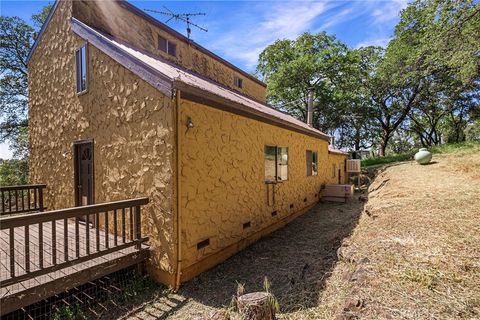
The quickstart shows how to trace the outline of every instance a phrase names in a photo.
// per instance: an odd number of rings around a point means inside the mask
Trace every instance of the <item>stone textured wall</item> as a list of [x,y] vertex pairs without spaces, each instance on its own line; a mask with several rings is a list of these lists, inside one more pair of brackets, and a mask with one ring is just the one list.
[[[74,16],[81,21],[121,40],[131,44],[136,47],[144,50],[154,55],[160,56],[184,67],[207,77],[232,89],[236,90],[257,100],[265,102],[266,96],[266,88],[243,75],[232,68],[216,60],[210,56],[200,51],[193,45],[176,38],[169,33],[161,29],[124,8],[117,3],[110,1],[74,1]],[[158,49],[158,35],[170,41],[174,42],[177,46],[177,56],[174,57]],[[235,75],[243,79],[243,89],[233,86],[233,80]]]
[[[190,266],[206,257],[278,221],[315,203],[318,199],[320,188],[323,183],[330,183],[330,160],[327,141],[301,134],[185,100],[181,101],[181,123],[186,123],[188,118],[192,119],[194,128],[180,127],[180,140],[181,166],[180,171],[183,259],[183,268]],[[266,144],[288,147],[289,165],[288,181],[276,185],[276,205],[268,205],[267,185],[265,183],[264,148]],[[319,174],[315,176],[306,176],[306,150],[318,151],[319,161]],[[209,239],[210,244],[197,251],[197,243]],[[244,230],[242,224],[250,222],[250,227]],[[277,215],[272,218],[272,211],[277,211]]]
[[150,266],[172,273],[175,266],[174,197],[174,102],[137,77],[91,45],[88,46],[88,56],[89,88],[87,93],[77,96],[75,92],[75,66],[74,51],[85,41],[70,31],[71,1],[61,1],[58,8],[29,64],[29,91],[30,159],[31,181],[35,183],[47,183],[45,203],[50,210],[74,206],[73,141],[94,138],[95,196],[96,203],[146,196],[150,197],[150,204],[144,207],[142,229],[143,234],[150,236],[151,244],[155,250]]

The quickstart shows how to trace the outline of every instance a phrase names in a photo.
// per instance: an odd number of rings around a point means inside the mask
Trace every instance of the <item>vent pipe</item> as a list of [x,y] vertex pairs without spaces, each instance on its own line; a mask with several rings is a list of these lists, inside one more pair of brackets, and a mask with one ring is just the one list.
[[307,119],[307,125],[311,127],[313,127],[313,103],[314,93],[312,89],[309,89],[308,96],[308,100]]

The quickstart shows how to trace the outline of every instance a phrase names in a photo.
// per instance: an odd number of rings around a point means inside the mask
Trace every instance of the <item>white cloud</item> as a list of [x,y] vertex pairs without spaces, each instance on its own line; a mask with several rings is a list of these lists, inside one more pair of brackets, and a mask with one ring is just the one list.
[[[228,60],[242,61],[243,66],[248,70],[252,70],[257,63],[259,54],[269,45],[278,39],[294,39],[304,32],[309,31],[315,33],[336,26],[348,23],[359,18],[365,21],[363,29],[357,31],[362,34],[356,47],[372,45],[386,46],[392,35],[392,27],[399,16],[400,11],[407,6],[407,0],[365,1],[340,1],[332,0],[312,1],[288,1],[248,2],[246,6],[228,17],[209,24],[209,35],[202,35],[202,43]],[[342,39],[342,34],[337,34],[338,39]],[[220,36],[211,37],[212,33]],[[356,21],[354,25],[360,23]]]
[[230,59],[239,59],[245,62],[246,66],[251,69],[256,65],[258,56],[264,48],[278,39],[293,39],[313,26],[316,18],[326,11],[328,7],[326,2],[269,2],[258,4],[246,15],[240,15],[236,17],[232,17],[232,20],[239,21],[229,30],[224,30],[220,39],[217,39],[210,43],[207,43],[207,47],[221,51],[224,55]]
[[351,20],[359,14],[359,12],[355,13],[353,8],[352,7],[341,10],[340,12],[329,17],[323,18],[323,24],[317,29],[320,31],[324,31],[328,28],[338,24],[345,23],[345,21]]
[[390,37],[386,38],[382,38],[376,39],[366,40],[357,44],[356,47],[357,48],[371,46],[375,46],[386,47],[391,39]]
[[399,18],[400,11],[406,7],[409,1],[405,0],[389,0],[391,1],[379,2],[374,2],[377,8],[373,11],[372,15],[374,24],[382,24],[391,22],[394,20]]

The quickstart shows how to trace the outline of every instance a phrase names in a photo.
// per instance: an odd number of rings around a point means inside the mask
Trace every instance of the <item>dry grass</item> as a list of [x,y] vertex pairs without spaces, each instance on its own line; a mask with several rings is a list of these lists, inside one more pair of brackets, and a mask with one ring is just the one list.
[[271,291],[277,296],[281,310],[279,319],[480,319],[480,150],[476,149],[434,156],[434,164],[423,166],[410,162],[393,165],[381,171],[370,186],[367,204],[356,200],[349,204],[321,204],[289,225],[186,284],[179,293],[183,302],[161,318],[173,319],[209,319],[216,310],[227,309],[238,282],[244,284],[247,292],[261,290],[264,276],[268,277],[272,284]]

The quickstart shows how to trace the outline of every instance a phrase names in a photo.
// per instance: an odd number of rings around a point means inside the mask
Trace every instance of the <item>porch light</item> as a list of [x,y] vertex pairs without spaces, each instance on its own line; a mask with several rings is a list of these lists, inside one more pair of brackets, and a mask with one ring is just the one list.
[[189,117],[188,116],[187,124],[187,128],[190,129],[194,127],[194,124],[191,118]]

